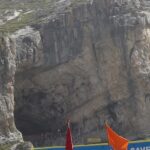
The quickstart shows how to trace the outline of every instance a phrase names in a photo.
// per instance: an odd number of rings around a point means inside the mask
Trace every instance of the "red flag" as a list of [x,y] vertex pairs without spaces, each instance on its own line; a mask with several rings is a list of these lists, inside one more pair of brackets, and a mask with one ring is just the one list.
[[106,124],[105,126],[106,126],[107,135],[109,143],[109,145],[113,147],[113,150],[127,150],[128,148],[128,140],[120,136],[116,133]]
[[73,150],[73,146],[72,137],[70,126],[70,121],[68,121],[68,124],[66,138],[66,150]]

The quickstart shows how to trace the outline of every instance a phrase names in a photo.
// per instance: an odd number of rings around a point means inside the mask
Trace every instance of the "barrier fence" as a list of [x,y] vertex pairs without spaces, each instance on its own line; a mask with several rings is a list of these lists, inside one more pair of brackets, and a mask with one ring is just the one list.
[[[113,149],[109,146],[107,146],[109,145],[105,143],[103,144],[99,144],[83,145],[76,145],[74,146],[74,150],[111,150]],[[128,150],[150,150],[150,140],[147,140],[143,141],[134,141],[129,143]],[[35,148],[32,150],[65,150],[65,147],[61,146],[55,146],[57,147],[53,146],[55,147],[49,147]]]

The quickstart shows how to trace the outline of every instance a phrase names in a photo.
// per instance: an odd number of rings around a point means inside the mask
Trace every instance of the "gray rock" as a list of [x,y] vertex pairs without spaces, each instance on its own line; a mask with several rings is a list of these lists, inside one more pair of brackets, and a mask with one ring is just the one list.
[[[15,94],[16,98],[16,123],[27,139],[30,139],[36,145],[61,145],[64,143],[65,131],[65,121],[71,117],[73,134],[75,143],[86,143],[90,137],[100,137],[102,141],[106,140],[103,124],[107,119],[110,124],[117,132],[130,139],[142,139],[150,137],[149,118],[149,108],[150,110],[149,96],[149,22],[148,24],[149,8],[148,1],[111,1],[96,0],[90,3],[81,4],[64,13],[56,14],[57,17],[42,25],[40,29],[42,55],[43,59],[37,67],[35,62],[30,65],[30,69],[22,71],[21,66],[18,70],[16,77]],[[39,47],[36,43],[36,50],[37,56],[39,51]],[[23,46],[22,41],[19,45]]]
[[[131,140],[150,138],[150,110],[150,95],[149,91],[150,87],[149,81],[150,67],[150,43],[150,33],[149,22],[150,4],[148,0],[113,0],[73,1],[69,1],[64,1],[63,4],[58,2],[52,5],[60,6],[45,18],[42,22],[33,24],[15,32],[11,36],[16,40],[16,54],[14,50],[13,42],[8,38],[1,43],[0,68],[0,83],[1,105],[0,112],[2,116],[0,119],[0,132],[2,138],[0,141],[11,142],[8,135],[11,126],[11,133],[17,133],[17,137],[11,136],[13,142],[20,143],[22,140],[21,134],[15,128],[13,115],[14,107],[14,103],[13,99],[15,94],[15,119],[17,127],[23,134],[25,139],[30,140],[35,146],[61,145],[65,143],[66,121],[69,117],[72,123],[71,125],[75,144],[87,143],[90,138],[95,138],[100,137],[102,141],[106,141],[106,135],[104,129],[104,124],[106,120],[118,133]],[[15,83],[14,85],[14,76],[16,68]],[[15,93],[12,91],[15,85]],[[20,148],[19,144],[16,148]]]
[[13,143],[22,141],[22,136],[20,132],[16,129],[14,122],[14,113],[13,115],[14,109],[14,77],[16,68],[15,59],[15,45],[12,39],[7,37],[1,37],[0,40],[0,62],[1,60],[0,69],[1,67],[0,76],[0,117],[0,145],[3,145],[9,143]]
[[29,142],[23,142],[25,143],[21,143],[16,146],[14,150],[33,150],[33,145]]

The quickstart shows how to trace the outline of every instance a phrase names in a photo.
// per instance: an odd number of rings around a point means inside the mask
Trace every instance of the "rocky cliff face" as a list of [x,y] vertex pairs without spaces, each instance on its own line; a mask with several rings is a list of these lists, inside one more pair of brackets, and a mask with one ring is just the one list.
[[0,41],[0,82],[0,104],[1,102],[0,111],[1,116],[0,123],[0,144],[2,144],[8,142],[13,142],[20,141],[21,139],[21,135],[16,129],[14,126],[14,113],[13,115],[14,107],[14,94],[13,96],[14,89],[13,84],[14,86],[14,76],[16,68],[15,61],[15,51],[13,45],[13,41],[12,41],[8,38],[1,38]]
[[117,132],[130,139],[142,139],[150,137],[150,95],[149,91],[150,87],[149,80],[150,66],[150,31],[149,27],[150,23],[149,18],[150,2],[146,0],[92,0],[90,1],[59,1],[59,6],[63,6],[57,10],[55,14],[49,16],[44,22],[32,25],[12,33],[12,37],[16,40],[16,58],[17,70],[15,78],[15,118],[18,129],[22,132],[26,139],[30,140],[36,145],[60,145],[64,144],[64,139],[67,119],[71,117],[74,143],[86,143],[92,138],[100,137],[103,142],[106,139],[103,125],[106,120]]
[[[14,150],[15,149],[19,146],[24,145],[21,133],[16,129],[14,122],[14,77],[16,69],[16,65],[15,58],[16,57],[15,44],[13,40],[11,38],[7,37],[1,37],[0,40],[0,116],[1,114],[0,121],[0,148],[1,150],[12,149]],[[25,143],[26,147],[30,145]]]

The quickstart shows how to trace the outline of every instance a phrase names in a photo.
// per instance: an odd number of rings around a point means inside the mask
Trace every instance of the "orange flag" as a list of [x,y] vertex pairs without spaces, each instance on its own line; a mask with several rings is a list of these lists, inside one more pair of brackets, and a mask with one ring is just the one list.
[[113,150],[127,150],[128,148],[128,140],[120,136],[111,129],[108,124],[104,125],[106,126],[107,135],[109,143],[109,145],[113,147]]
[[70,126],[70,121],[68,121],[68,124],[66,136],[66,150],[73,150],[73,146],[72,137]]

